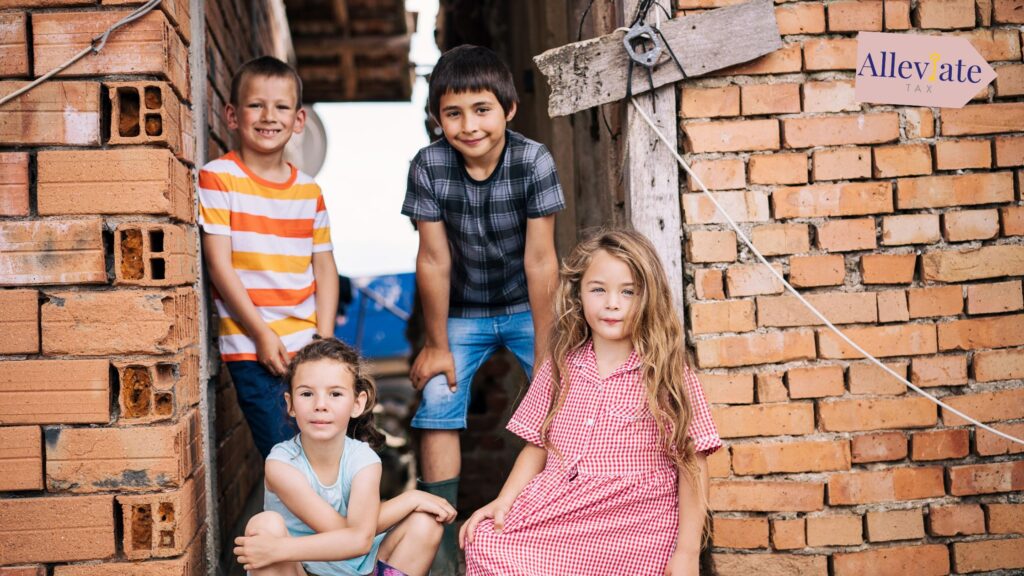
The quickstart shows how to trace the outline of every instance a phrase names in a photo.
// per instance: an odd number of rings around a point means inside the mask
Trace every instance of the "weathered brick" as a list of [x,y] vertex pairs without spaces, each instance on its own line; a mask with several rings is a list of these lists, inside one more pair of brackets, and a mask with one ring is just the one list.
[[1007,462],[949,467],[950,489],[950,495],[957,496],[1009,492],[1024,490],[1024,460],[1018,460]]
[[908,290],[910,318],[918,318],[958,315],[963,311],[963,297],[962,288],[958,285],[951,286],[941,286],[921,288],[912,288]]
[[710,478],[726,478],[731,476],[730,456],[728,447],[723,447],[706,458]]
[[943,480],[943,467],[892,468],[884,470],[842,473],[830,475],[828,483],[828,503],[833,506],[840,505],[850,505],[940,497],[945,495]]
[[694,282],[696,297],[699,299],[724,299],[724,271],[715,269],[697,269],[694,274],[695,278]]
[[26,153],[0,153],[0,216],[27,216],[29,212],[29,172],[28,165],[30,156]]
[[35,564],[32,565],[0,567],[0,576],[47,576],[46,569],[43,565]]
[[725,554],[715,553],[711,555],[715,575],[723,576],[745,576],[756,573],[768,576],[827,576],[827,556],[823,555],[789,554]]
[[26,33],[28,18],[27,12],[0,13],[0,77],[24,77],[30,75]]
[[903,547],[873,548],[857,552],[839,552],[834,555],[834,576],[851,576],[867,574],[888,575],[942,576],[949,573],[949,555],[947,547],[942,544],[919,544]]
[[795,83],[780,83],[776,84],[753,84],[741,86],[741,107],[743,115],[759,115],[772,114],[799,113],[801,108],[800,91],[800,85]]
[[884,432],[871,434],[855,435],[851,440],[852,463],[865,463],[903,460],[908,453],[906,436],[900,432]]
[[42,305],[42,341],[44,354],[100,355],[104,354],[155,353],[173,353],[196,341],[198,322],[198,304],[195,290],[190,287],[169,291],[56,292],[47,294],[49,301]]
[[[739,157],[713,160],[696,160],[691,165],[691,169],[705,186],[710,190],[740,189],[746,186],[745,164]],[[693,176],[688,176],[688,186],[691,191],[698,192],[700,188]]]
[[[872,355],[878,357],[930,354],[937,352],[935,326],[927,324],[905,324],[858,328],[848,328],[843,331],[850,339]],[[861,354],[828,329],[818,329],[819,345],[819,354],[821,358],[862,358]]]
[[757,59],[712,73],[713,76],[779,74],[797,72],[801,71],[802,59],[802,54],[800,42],[783,45],[783,47]]
[[967,383],[967,357],[963,355],[956,355],[947,356],[917,357],[912,360],[910,381],[920,387],[927,387],[961,385]]
[[1024,131],[1024,103],[994,103],[969,105],[959,109],[944,109],[941,118],[941,130],[943,135],[948,136],[979,134],[986,134]]
[[873,149],[874,166],[873,175],[877,178],[888,178],[904,176],[930,174],[932,170],[932,158],[930,145],[923,143],[886,146],[878,146]]
[[1021,14],[1022,11],[1020,5],[1019,0],[995,0],[994,5],[994,14],[995,22],[1000,23],[1020,24],[1024,22],[1024,15]]
[[702,340],[697,343],[697,362],[702,368],[739,366],[783,362],[815,358],[814,333],[808,330],[792,330],[792,331],[720,337],[714,340]]
[[732,466],[736,475],[758,475],[780,473],[818,472],[850,469],[851,461],[849,441],[821,441],[816,442],[754,443],[732,445]]
[[[849,388],[851,394],[897,395],[902,394],[906,391],[906,385],[871,362],[850,363],[848,372]],[[889,368],[905,379],[908,365],[906,361],[884,363]]]
[[122,511],[124,530],[123,545],[126,557],[133,560],[176,556],[184,551],[202,524],[202,520],[205,516],[205,492],[202,475],[197,473],[198,478],[190,478],[178,491],[134,496],[118,495],[117,501]]
[[985,505],[988,515],[988,524],[989,532],[993,534],[1024,534],[1024,503],[990,503]]
[[938,176],[898,179],[897,184],[897,205],[899,209],[930,208],[1003,202],[1013,201],[1013,172],[997,172],[944,176]]
[[1024,235],[1024,206],[1000,207],[1000,211],[1002,226],[1002,232],[1004,236],[1020,236]]
[[994,138],[995,158],[995,165],[998,167],[1011,167],[1024,165],[1024,137],[1006,136],[998,136]]
[[935,151],[936,168],[940,170],[952,170],[976,168],[990,168],[992,164],[991,142],[987,140],[958,140],[954,141],[942,141],[936,142]]
[[[761,264],[731,265],[726,272],[726,284],[728,295],[732,298],[765,294],[781,293],[784,289],[780,280]],[[779,264],[772,264],[773,268],[781,275],[783,270]]]
[[853,80],[837,80],[835,81],[807,82],[803,84],[803,105],[804,111],[809,113],[824,112],[855,112],[860,111],[860,104],[855,100],[854,85]]
[[762,155],[751,155],[749,161],[749,178],[751,184],[807,184],[807,157],[805,153],[773,153]]
[[176,156],[188,162],[195,160],[187,153],[191,146],[190,141],[194,139],[192,126],[184,124],[190,119],[185,116],[182,104],[166,82],[147,81],[143,82],[105,82],[111,105],[111,131],[108,142],[114,145],[139,145],[156,144],[169,147]]
[[922,255],[922,277],[926,281],[951,282],[1024,275],[1024,246],[1014,245],[995,245],[960,251],[933,251]]
[[979,28],[974,30],[952,33],[968,40],[984,59],[990,62],[1007,61],[1021,61],[1021,50],[1020,37],[1016,30],[1000,28]]
[[909,13],[910,7],[910,0],[884,0],[884,27],[887,31],[896,30],[905,30],[910,28],[910,17]]
[[810,237],[808,224],[768,224],[752,228],[750,235],[751,241],[758,250],[765,256],[770,256],[808,252],[810,248]]
[[929,461],[953,459],[966,457],[970,450],[970,435],[967,429],[950,429],[915,433],[911,435],[911,458],[915,461]]
[[778,6],[774,9],[780,35],[805,34],[819,34],[825,32],[825,10],[823,5],[811,3],[804,4],[788,4]]
[[105,283],[106,279],[102,233],[102,221],[98,219],[78,220],[13,221],[0,223],[0,284],[17,285]]
[[714,547],[746,549],[768,548],[768,518],[729,518],[713,517],[712,522],[711,539]]
[[687,243],[687,260],[694,263],[725,262],[735,261],[737,256],[736,232],[726,231],[694,230],[689,232],[689,239]]
[[[0,112],[0,141],[8,145],[98,145],[100,136],[100,84],[95,82],[51,81],[43,84],[22,96],[4,105]],[[25,82],[17,81],[0,82],[0,94],[8,94],[22,87]]]
[[0,341],[0,354],[28,354],[38,352],[39,348],[39,313],[38,292],[34,290],[0,290],[0,333],[4,334]]
[[801,518],[795,519],[773,519],[771,522],[771,539],[773,547],[777,550],[790,550],[803,548],[806,546],[805,525],[805,519]]
[[114,259],[115,285],[168,286],[195,283],[197,276],[196,239],[194,230],[170,224],[133,222],[120,224],[114,231]]
[[962,505],[930,506],[928,517],[928,533],[932,536],[944,537],[948,536],[981,534],[985,533],[985,517],[981,507],[976,504],[960,504]]
[[919,0],[914,15],[915,26],[926,29],[944,29],[973,28],[975,24],[975,0]]
[[990,571],[1002,569],[1024,569],[1024,538],[1010,538],[1006,539],[968,542],[953,542],[952,547],[953,564],[956,572],[961,573]]
[[899,139],[899,121],[898,114],[894,112],[810,118],[787,118],[782,120],[783,142],[786,148],[803,148],[817,146],[834,146],[858,144],[872,144],[893,141]]
[[699,378],[709,402],[713,404],[751,404],[754,400],[753,374],[733,373],[722,374],[700,373]]
[[783,381],[785,372],[768,372],[760,371],[755,375],[756,389],[756,394],[758,403],[762,403],[785,402],[789,400],[788,392]]
[[1016,379],[1024,379],[1024,349],[981,351],[975,353],[973,359],[973,370],[975,379],[979,382],[985,382]]
[[54,567],[54,576],[195,576],[206,572],[202,531],[199,536],[194,538],[186,554],[174,559],[145,562],[113,562],[59,565]]
[[905,290],[887,290],[877,292],[878,314],[878,320],[883,323],[900,322],[905,322],[909,321],[910,317],[906,294]]
[[716,88],[704,88],[684,86],[681,92],[681,116],[687,118],[704,118],[738,116],[740,112],[740,86],[728,86]]
[[[722,208],[736,222],[762,222],[770,219],[768,195],[762,192],[714,192],[711,193]],[[703,193],[682,194],[682,203],[684,220],[686,224],[698,224],[727,223],[727,219],[718,210],[714,203]]]
[[790,262],[790,273],[789,282],[796,287],[836,286],[845,283],[845,260],[842,254],[830,254],[828,255],[820,255],[791,257]]
[[756,329],[754,303],[749,300],[732,300],[718,302],[695,303],[690,306],[690,326],[695,334],[701,334],[731,332],[744,332]]
[[842,184],[818,184],[809,186],[776,188],[773,192],[771,199],[774,216],[779,219],[861,215],[893,212],[893,198],[891,184],[887,182],[865,182]]
[[1024,298],[1020,279],[1011,281],[987,284],[973,284],[967,286],[967,314],[987,314],[1021,310],[1024,306]]
[[908,108],[900,110],[905,119],[906,135],[908,139],[931,138],[935,136],[935,121],[933,112],[928,108]]
[[119,421],[135,424],[168,420],[184,412],[199,401],[200,385],[198,369],[198,353],[193,349],[188,349],[177,356],[170,358],[117,361],[113,363],[118,375],[120,385],[118,399],[120,411]]
[[764,404],[745,406],[718,406],[711,409],[721,437],[727,438],[808,434],[814,431],[814,411],[812,403],[780,403],[776,404]]
[[688,123],[683,126],[690,153],[751,151],[779,149],[779,120],[767,119],[765,120],[717,121],[698,123]]
[[913,428],[934,426],[937,421],[937,411],[935,405],[925,398],[913,396],[902,398],[861,398],[849,400],[827,400],[819,402],[819,425],[822,430],[832,432],[862,431],[897,428]]
[[41,151],[38,155],[38,211],[42,215],[85,214],[140,214],[169,215],[186,222],[194,221],[192,181],[188,169],[167,150],[151,148],[67,151]]
[[968,210],[943,213],[943,231],[947,240],[951,242],[991,239],[999,234],[999,219],[997,210],[992,209],[984,210]]
[[863,147],[848,147],[843,148],[814,151],[812,176],[815,181],[826,180],[840,180],[864,178],[871,178],[871,153],[869,148]]
[[1018,314],[999,317],[979,318],[954,321],[940,324],[938,328],[938,339],[940,350],[969,350],[983,348],[999,348],[1024,345],[1024,315]]
[[0,362],[0,424],[107,423],[110,418],[109,401],[110,397],[108,360],[27,360]]
[[900,215],[886,216],[882,218],[882,245],[895,245],[925,244],[938,242],[941,238],[939,230],[939,214],[901,214]]
[[896,284],[909,283],[913,281],[916,262],[916,254],[866,254],[861,257],[861,268],[862,276],[864,284]]
[[[1024,418],[1024,388],[1018,388],[996,391],[943,397],[946,404],[982,422],[989,422],[1005,420],[1012,420]],[[943,408],[943,421],[948,426],[961,426],[969,424],[964,420]]]
[[39,490],[43,488],[42,477],[42,435],[38,426],[15,426],[13,427],[0,427],[0,467],[4,472],[0,477],[0,491]]
[[860,515],[852,514],[834,514],[825,516],[811,516],[806,519],[807,539],[807,544],[812,547],[831,546],[853,546],[861,544],[863,540],[862,520]]
[[110,557],[115,554],[113,496],[80,496],[13,499],[0,499],[0,550],[4,550],[0,562],[7,564],[34,562],[65,562],[77,560],[98,559]]
[[803,45],[805,70],[810,71],[841,70],[852,70],[856,68],[856,38],[834,38],[832,39],[815,39],[805,41]]
[[[831,322],[835,324],[858,323],[872,323],[877,321],[877,311],[874,292],[833,292],[810,294],[804,297]],[[759,326],[783,327],[819,325],[824,323],[808,309],[795,297],[791,296],[757,297],[758,321]]]
[[719,481],[711,483],[710,489],[709,508],[714,511],[795,512],[805,512],[822,510],[824,500],[824,484],[811,481],[792,482],[746,481]]
[[[1019,454],[1024,453],[1024,446],[1017,442],[1013,442],[1003,437],[978,427],[975,434],[975,452],[981,456],[990,456],[1008,454]],[[1024,437],[1024,423],[1016,424],[1001,424],[992,426],[996,431],[1018,438]]]
[[877,31],[882,31],[883,13],[883,4],[881,0],[842,0],[828,4],[828,28],[830,32]]

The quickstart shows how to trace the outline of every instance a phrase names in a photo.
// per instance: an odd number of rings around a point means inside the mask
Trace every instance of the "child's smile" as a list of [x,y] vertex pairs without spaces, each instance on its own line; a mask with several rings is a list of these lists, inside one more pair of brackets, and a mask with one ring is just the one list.
[[635,288],[631,270],[625,262],[600,249],[595,254],[581,281],[581,297],[584,316],[591,329],[595,342],[618,342],[627,339],[630,335],[626,321],[629,317],[635,292]]

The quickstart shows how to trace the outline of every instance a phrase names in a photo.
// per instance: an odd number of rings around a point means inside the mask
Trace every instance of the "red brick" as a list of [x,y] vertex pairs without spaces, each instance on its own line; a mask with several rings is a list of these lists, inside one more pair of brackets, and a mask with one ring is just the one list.
[[0,216],[27,216],[29,212],[29,178],[28,163],[29,157],[27,153],[15,153],[0,153]]
[[712,545],[716,547],[745,549],[768,548],[768,518],[729,518],[713,517],[712,522],[712,529],[711,533]]
[[935,124],[934,115],[930,108],[906,108],[901,111],[904,117],[906,124],[906,135],[908,139],[931,138],[935,136]]
[[790,550],[804,548],[806,545],[805,526],[806,522],[802,517],[795,519],[773,519],[771,522],[771,538],[773,546],[777,550]]
[[766,372],[760,371],[755,375],[756,389],[756,394],[758,403],[762,403],[785,402],[789,400],[788,392],[783,381],[785,372]]
[[839,180],[865,178],[871,177],[871,156],[869,148],[861,147],[850,147],[827,150],[818,150],[814,152],[812,176],[815,181],[826,180]]
[[883,11],[883,4],[881,0],[842,0],[828,4],[828,32],[882,31]]
[[985,533],[985,517],[981,507],[976,504],[962,504],[964,505],[930,506],[928,518],[928,533],[932,536],[944,537],[948,536],[981,534]]
[[736,86],[728,86],[717,88],[702,88],[685,86],[682,90],[681,116],[687,118],[704,118],[738,116],[740,112],[740,88]]
[[34,562],[65,562],[77,560],[101,559],[115,554],[113,496],[87,496],[83,497],[55,497],[0,500],[0,548],[4,553],[1,561],[7,564]]
[[1014,190],[1012,172],[995,172],[945,176],[937,176],[901,179],[897,180],[897,204],[899,209],[929,208],[992,203],[1013,201]]
[[884,28],[889,31],[894,30],[905,30],[910,28],[910,18],[909,14],[910,4],[909,0],[884,0]]
[[807,184],[807,158],[805,153],[773,153],[765,155],[751,155],[749,162],[749,176],[751,184]]
[[840,514],[836,515],[810,517],[806,518],[807,543],[810,547],[833,546],[853,546],[861,544],[863,540],[862,520],[860,515],[852,514]]
[[781,83],[777,84],[754,84],[741,86],[741,106],[743,115],[753,115],[799,113],[801,105],[800,94],[800,85],[795,83]]
[[888,246],[895,245],[926,244],[938,242],[941,238],[939,230],[939,214],[901,214],[900,215],[886,216],[882,218],[882,244]]
[[975,0],[919,0],[915,14],[915,25],[920,28],[929,29],[944,29],[973,28],[975,24]]
[[860,111],[860,104],[855,100],[854,85],[853,80],[837,80],[835,81],[807,82],[803,84],[803,105],[804,111],[809,113],[820,112],[855,112]]
[[793,257],[790,260],[790,273],[789,282],[796,287],[834,286],[843,284],[845,280],[845,258],[840,254],[831,254],[829,255],[820,255]]
[[782,121],[783,141],[786,148],[801,148],[817,146],[836,146],[852,144],[872,144],[893,141],[899,139],[899,123],[898,114],[893,112],[809,118],[787,118]]
[[1024,275],[1024,246],[1010,245],[995,245],[960,251],[935,251],[924,254],[922,258],[923,279],[927,281],[950,282]]
[[967,286],[967,314],[985,314],[998,313],[1021,310],[1024,306],[1024,296],[1020,280],[1015,280],[1004,282],[985,284],[973,284]]
[[819,426],[823,431],[836,432],[843,432],[901,428],[912,428],[934,426],[937,421],[937,411],[935,405],[925,398],[913,396],[902,398],[861,398],[849,400],[829,400],[819,402]]
[[1024,131],[1024,103],[995,103],[970,105],[960,109],[944,109],[941,118],[941,130],[943,135],[948,136],[979,134],[985,134]]
[[[809,293],[805,298],[830,321],[835,324],[858,323],[872,323],[878,320],[874,293],[856,292]],[[757,298],[759,326],[782,327],[818,325],[824,324],[794,296],[762,297]]]
[[105,283],[107,278],[105,267],[102,234],[103,222],[99,219],[67,221],[22,221],[0,222],[0,284],[16,285]]
[[774,216],[778,219],[861,215],[892,212],[893,206],[892,191],[890,182],[865,182],[842,184],[818,184],[809,186],[777,188],[773,191],[771,199]]
[[[1019,454],[1024,453],[1024,445],[1010,440],[980,428],[976,428],[975,439],[976,453],[981,456],[990,456],[1008,454]],[[1016,438],[1024,438],[1024,423],[1012,424],[993,425],[992,427],[998,431]]]
[[1024,94],[1024,65],[1006,65],[998,68],[995,81],[996,97],[1006,97],[1019,96]]
[[910,318],[918,318],[958,315],[963,312],[963,292],[960,285],[942,286],[919,288],[908,289]]
[[[713,192],[712,195],[725,212],[736,222],[762,222],[770,219],[768,196],[762,192]],[[727,223],[726,219],[718,210],[714,203],[703,193],[682,194],[682,205],[685,224],[698,224]]]
[[0,341],[0,354],[27,354],[39,352],[39,313],[38,292],[34,290],[0,290],[0,331],[4,336]]
[[30,565],[28,566],[18,566],[0,567],[0,576],[46,576],[46,568],[41,565]]
[[996,503],[990,503],[985,505],[988,512],[988,522],[989,532],[993,534],[1020,534],[1024,533],[1024,504]]
[[186,412],[189,407],[198,403],[200,390],[198,368],[198,353],[191,348],[175,357],[170,358],[117,361],[113,363],[118,375],[120,386],[118,397],[120,411],[119,422],[135,424],[169,420]]
[[29,76],[28,44],[26,34],[28,16],[26,12],[10,12],[8,13],[0,13],[0,77],[22,77]]
[[726,262],[735,261],[737,256],[736,235],[731,231],[720,231],[694,230],[689,232],[689,239],[687,243],[687,259],[693,263]]
[[910,318],[906,294],[905,290],[886,290],[877,292],[878,314],[878,320],[883,323],[900,322],[907,322]]
[[725,478],[731,475],[730,459],[729,450],[726,446],[707,457],[707,464],[710,478]]
[[[926,324],[908,324],[858,328],[846,328],[843,333],[870,354],[877,357],[929,354],[937,352],[935,326]],[[819,354],[821,358],[862,358],[861,354],[829,330],[818,328],[819,346]]]
[[951,242],[990,239],[998,235],[999,231],[999,221],[997,209],[987,209],[985,210],[971,210],[948,212],[943,215],[943,229],[946,239]]
[[946,356],[920,357],[912,359],[911,374],[910,378],[912,382],[920,387],[928,387],[958,385],[967,384],[967,357],[962,355]]
[[0,427],[0,467],[5,471],[0,478],[0,491],[39,490],[43,488],[42,477],[42,435],[39,426],[16,426],[14,427]]
[[912,144],[874,147],[873,151],[874,165],[873,174],[875,178],[889,178],[902,176],[930,174],[932,170],[932,159],[930,145],[923,143],[918,144]]
[[96,355],[140,353],[173,353],[196,341],[198,322],[198,304],[195,291],[190,287],[169,291],[152,291],[70,292],[48,293],[49,301],[42,306],[42,341],[44,354]]
[[758,475],[778,473],[819,472],[825,471],[849,470],[851,465],[849,441],[837,441],[768,443],[732,444],[732,465],[735,475]]
[[761,120],[717,121],[698,123],[686,123],[683,128],[689,148],[688,152],[696,153],[749,151],[760,150],[774,150],[780,148],[778,119]]
[[1024,235],[1024,206],[1012,206],[1000,208],[1003,236],[1020,236]]
[[[1024,388],[1018,388],[988,392],[944,397],[943,401],[948,405],[982,422],[989,422],[1005,420],[1012,420],[1024,418]],[[943,420],[947,426],[960,426],[967,425],[966,421],[943,408]]]
[[190,479],[178,491],[134,496],[118,495],[117,500],[122,512],[124,530],[123,545],[127,558],[133,560],[176,556],[183,553],[201,526],[206,511],[205,504],[204,474],[200,472]]
[[819,4],[807,3],[805,4],[796,4],[780,5],[775,8],[776,20],[780,35],[805,34],[819,34],[825,32],[825,8]]
[[865,463],[902,460],[907,457],[907,440],[903,433],[897,432],[884,432],[880,433],[857,435],[851,439],[852,463]]
[[796,435],[808,434],[814,432],[814,412],[812,403],[780,403],[776,404],[764,404],[745,406],[731,406],[713,407],[712,412],[722,438],[731,438],[761,436]]
[[882,542],[902,540],[920,539],[924,537],[924,523],[921,509],[911,509],[909,510],[879,511],[869,511],[866,515],[866,537],[871,542]]
[[722,374],[700,373],[699,378],[709,402],[715,404],[752,404],[754,399],[753,374],[733,373]]
[[[744,188],[746,184],[745,166],[742,159],[734,158],[713,160],[696,160],[691,165],[691,169],[705,186],[710,190],[737,189]],[[693,176],[688,176],[688,186],[691,191],[698,192],[700,188]]]
[[[851,394],[896,395],[903,394],[906,390],[906,385],[871,362],[860,362],[849,364],[849,389]],[[885,363],[888,368],[905,378],[908,364],[906,361]]]
[[861,257],[861,269],[864,284],[892,284],[909,283],[913,281],[916,262],[916,254],[866,254]]
[[855,38],[837,38],[833,39],[818,39],[805,41],[803,45],[805,70],[809,71],[842,70],[852,70],[856,68],[856,48],[857,44]]
[[990,168],[992,164],[991,142],[987,140],[958,140],[956,141],[944,141],[936,142],[935,154],[936,158],[936,168],[940,170],[953,170],[975,168]]
[[109,403],[110,399],[108,360],[25,360],[0,362],[0,424],[108,423],[110,417]]
[[[9,146],[24,145],[98,145],[100,136],[100,84],[95,82],[49,81],[4,105],[0,113],[0,141]],[[21,87],[25,82],[17,81],[0,82],[0,94],[8,94]]]
[[979,382],[986,382],[1002,380],[1024,379],[1024,349],[980,351],[974,354],[973,363],[974,378]]
[[194,221],[192,182],[188,169],[167,150],[152,148],[119,149],[105,150],[59,151],[41,151],[38,155],[38,207],[40,215],[87,214],[140,214],[169,215],[186,222]]
[[114,259],[115,285],[168,286],[195,283],[197,276],[196,238],[195,230],[167,224],[133,222],[120,224],[114,231]]
[[751,240],[755,247],[765,256],[770,256],[808,252],[810,248],[810,239],[809,228],[807,224],[768,224],[753,228],[750,234]]
[[[726,272],[726,285],[729,296],[734,298],[754,295],[779,293],[785,290],[780,280],[761,264],[731,265]],[[781,275],[782,267],[777,264],[773,264],[773,268]]]
[[695,291],[698,299],[724,299],[724,271],[715,269],[697,269],[695,272]]
[[834,554],[834,576],[851,576],[869,574],[880,576],[912,575],[917,576],[943,576],[949,573],[949,555],[947,547],[943,544],[919,544],[903,547],[873,548],[858,552],[838,553]]
[[823,555],[789,554],[725,554],[715,553],[711,555],[715,575],[721,576],[748,576],[752,574],[761,574],[765,576],[827,576],[827,556]]
[[797,72],[801,72],[802,60],[801,46],[799,42],[785,45],[781,48],[757,59],[712,73],[713,76],[777,74]]
[[772,363],[811,359],[815,357],[815,345],[813,332],[806,330],[793,330],[791,331],[719,337],[713,340],[702,340],[697,342],[696,351],[699,366],[703,368],[718,367],[726,367]]
[[960,466],[949,467],[950,487],[950,495],[957,496],[1009,492],[1024,490],[1024,459],[1015,461],[998,463]]
[[1004,136],[997,136],[995,139],[995,165],[998,167],[1008,167],[1024,165],[1024,137]]
[[982,348],[997,348],[1024,345],[1024,315],[1018,314],[1006,316],[960,320],[940,324],[938,328],[939,346],[942,350],[960,349],[967,350]]
[[195,576],[206,572],[203,550],[204,538],[200,537],[193,539],[187,553],[180,557],[170,560],[162,560],[146,562],[113,562],[60,565],[54,567],[54,576]]
[[193,131],[186,109],[166,82],[145,81],[141,82],[105,82],[111,105],[111,133],[107,143],[114,145],[140,145],[155,144],[169,147],[176,156],[188,162],[195,161],[189,151],[192,147]]
[[824,493],[824,484],[810,481],[792,482],[744,481],[719,481],[711,483],[710,489],[709,508],[714,511],[792,512],[807,512],[823,509]]
[[949,429],[914,433],[911,437],[911,458],[915,461],[929,461],[953,459],[966,457],[970,450],[970,435],[967,429]]
[[690,308],[690,326],[695,334],[701,334],[731,332],[743,332],[752,330],[756,328],[754,316],[754,303],[749,300],[734,300],[728,301],[701,303],[693,303]]
[[883,470],[833,474],[828,481],[828,503],[833,506],[840,505],[850,505],[940,497],[945,495],[943,480],[943,467],[894,468]]
[[1021,14],[1020,4],[1018,0],[995,0],[994,5],[994,15],[996,23],[1004,23],[1019,24],[1024,23],[1024,15]]
[[[1021,61],[1021,52],[1020,37],[1016,30],[1011,29],[989,28],[987,29],[976,29],[972,31],[958,32],[953,34],[967,39],[983,58],[990,62],[1011,60],[1016,61]],[[944,117],[947,111],[943,111]]]
[[1010,539],[991,540],[968,542],[953,542],[952,547],[953,562],[955,570],[959,573],[991,571],[1002,569],[1019,569],[1024,568],[1024,538],[1008,538]]

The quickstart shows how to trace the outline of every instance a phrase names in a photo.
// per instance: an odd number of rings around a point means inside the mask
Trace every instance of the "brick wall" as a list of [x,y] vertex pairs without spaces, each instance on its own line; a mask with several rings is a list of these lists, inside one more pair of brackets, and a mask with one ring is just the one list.
[[[901,374],[957,408],[1016,436],[1024,435],[1024,301],[1024,221],[1020,168],[1024,163],[1024,95],[1019,2],[958,0],[839,1],[778,3],[776,12],[785,47],[776,53],[707,78],[685,82],[680,93],[680,119],[688,160],[768,259],[826,315],[857,342]],[[808,313],[761,267],[691,182],[683,185],[689,339],[726,448],[712,457],[713,561],[717,574],[939,574],[1024,569],[1024,464],[1021,447],[965,424],[863,360]],[[949,34],[967,38],[997,71],[999,79],[962,110],[863,105],[852,99],[857,30]],[[732,2],[680,0],[682,11],[711,8]]]

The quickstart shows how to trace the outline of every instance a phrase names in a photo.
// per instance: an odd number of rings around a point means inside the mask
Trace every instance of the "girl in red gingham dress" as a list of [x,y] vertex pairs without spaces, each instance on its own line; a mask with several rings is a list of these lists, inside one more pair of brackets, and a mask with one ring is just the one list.
[[460,532],[460,543],[465,547],[467,575],[546,576],[555,574],[606,575],[697,575],[706,518],[707,484],[706,456],[722,446],[700,384],[685,363],[683,337],[664,270],[650,242],[637,232],[606,231],[578,245],[562,267],[550,361],[543,363],[507,428],[527,441],[497,499],[473,513]]

